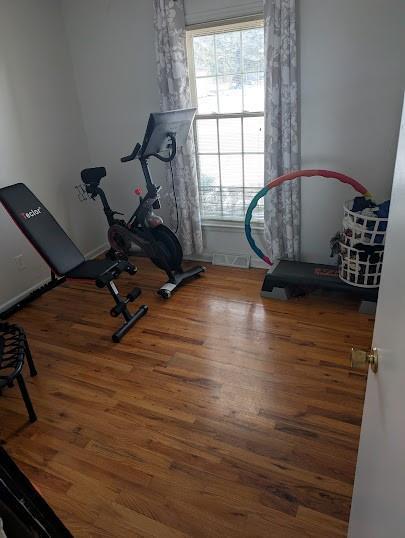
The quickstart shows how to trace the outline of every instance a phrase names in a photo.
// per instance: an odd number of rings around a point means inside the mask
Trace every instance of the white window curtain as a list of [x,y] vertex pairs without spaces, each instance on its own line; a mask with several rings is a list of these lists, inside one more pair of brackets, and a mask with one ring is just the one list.
[[[192,104],[187,65],[185,20],[183,0],[154,0],[154,18],[159,90],[160,90],[160,103],[162,111],[185,108],[190,108]],[[179,221],[178,236],[185,255],[193,254],[202,252],[203,246],[196,161],[193,137],[190,132],[187,143],[182,149],[178,150],[177,156],[172,163]],[[177,217],[174,196],[170,207],[174,223]]]
[[[287,172],[299,169],[300,159],[298,135],[298,98],[297,75],[296,22],[296,11],[295,0],[264,0],[265,56],[265,183]],[[300,178],[285,183],[271,190],[265,198],[264,227],[266,244],[271,258],[275,259],[279,258],[298,259],[300,252]]]

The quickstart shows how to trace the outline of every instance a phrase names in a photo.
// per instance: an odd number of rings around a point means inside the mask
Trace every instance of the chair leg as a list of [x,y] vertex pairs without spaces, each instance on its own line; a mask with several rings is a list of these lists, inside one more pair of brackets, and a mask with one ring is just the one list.
[[22,396],[28,413],[30,422],[32,423],[36,421],[37,417],[35,412],[27,389],[22,375],[21,373],[16,377],[20,390]]
[[24,342],[25,354],[29,368],[30,373],[31,377],[37,376],[37,372],[32,356],[28,343],[27,339],[25,337]]

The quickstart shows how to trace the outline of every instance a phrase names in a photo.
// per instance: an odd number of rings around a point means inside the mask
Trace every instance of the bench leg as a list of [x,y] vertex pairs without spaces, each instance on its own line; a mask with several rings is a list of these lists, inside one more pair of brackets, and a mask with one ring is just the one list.
[[112,339],[114,343],[119,343],[123,337],[133,326],[137,321],[147,313],[148,309],[147,305],[141,305],[138,309],[134,314],[129,314],[128,318],[125,314],[124,316],[126,320],[124,324],[112,335]]
[[32,423],[36,421],[37,417],[35,412],[27,389],[22,375],[21,373],[16,376],[18,385],[26,407],[29,417],[30,422]]
[[141,305],[135,313],[131,314],[127,305],[140,295],[140,290],[136,288],[124,299],[120,294],[116,286],[113,281],[107,282],[107,287],[115,302],[116,306],[111,310],[111,314],[115,317],[122,315],[125,321],[121,327],[112,335],[113,342],[118,343],[129,330],[134,326],[137,321],[147,313],[148,309],[147,305]]

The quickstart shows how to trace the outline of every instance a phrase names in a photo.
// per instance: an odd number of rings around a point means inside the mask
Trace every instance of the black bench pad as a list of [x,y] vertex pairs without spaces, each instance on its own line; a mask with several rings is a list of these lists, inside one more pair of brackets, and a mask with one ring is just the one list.
[[112,270],[117,267],[117,262],[107,259],[102,260],[92,260],[86,261],[66,274],[67,278],[78,279],[93,279],[95,280],[103,274],[108,272]]
[[45,261],[56,274],[62,276],[85,262],[84,256],[67,235],[52,215],[26,185],[19,183],[0,189],[0,201],[8,212],[19,228]]

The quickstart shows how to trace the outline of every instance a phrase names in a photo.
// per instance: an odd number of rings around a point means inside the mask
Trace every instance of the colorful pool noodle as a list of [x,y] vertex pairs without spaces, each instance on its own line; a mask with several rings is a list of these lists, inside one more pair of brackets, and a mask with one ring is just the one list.
[[359,193],[366,197],[371,197],[371,195],[366,188],[357,181],[349,176],[338,172],[320,169],[309,169],[305,170],[297,170],[281,176],[271,181],[257,193],[251,202],[247,210],[245,218],[245,231],[246,237],[252,249],[256,254],[260,258],[266,263],[272,267],[273,263],[268,256],[267,257],[256,244],[252,236],[251,223],[253,212],[261,198],[267,194],[269,190],[280,185],[286,181],[292,180],[301,177],[321,177],[327,179],[336,179],[343,183],[350,185]]

